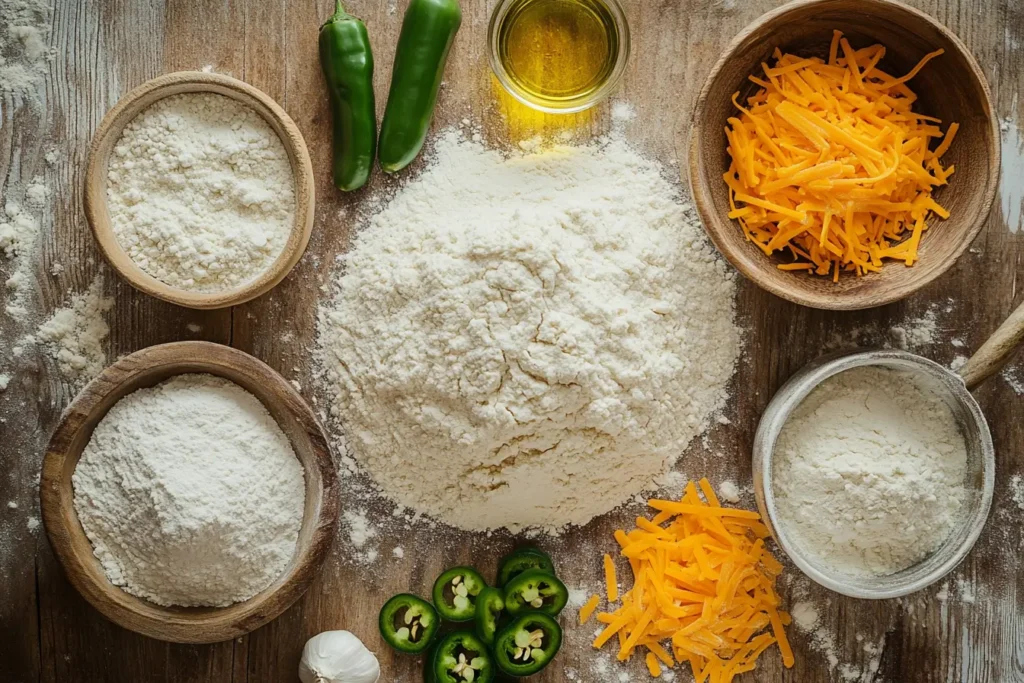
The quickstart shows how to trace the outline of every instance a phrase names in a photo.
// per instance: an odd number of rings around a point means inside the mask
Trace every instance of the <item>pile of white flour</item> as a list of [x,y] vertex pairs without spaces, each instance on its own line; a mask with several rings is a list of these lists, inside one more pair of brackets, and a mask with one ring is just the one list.
[[295,184],[286,150],[277,135],[256,111],[227,97],[209,93],[176,95],[158,101],[138,115],[125,129],[109,159],[107,198],[114,232],[121,246],[145,272],[173,287],[204,292],[220,291],[241,286],[265,271],[281,253],[287,241],[296,211]]
[[24,338],[19,343],[23,345],[39,344],[44,352],[56,361],[62,376],[74,385],[81,385],[98,374],[106,364],[107,357],[103,346],[110,330],[104,316],[114,306],[114,299],[103,295],[103,277],[97,276],[85,292],[72,295],[68,305],[54,312],[52,316],[41,324],[35,333]]
[[152,388],[138,390],[116,403],[96,428],[73,475],[75,509],[109,580],[128,592],[161,605],[222,606],[248,599],[265,588],[285,571],[294,554],[303,515],[305,494],[303,469],[284,433],[257,398],[227,380],[206,375],[181,375]]
[[734,323],[734,282],[730,271],[706,242],[699,224],[660,168],[615,137],[584,147],[563,147],[508,158],[449,132],[438,139],[432,164],[371,219],[357,236],[336,282],[336,299],[320,311],[319,354],[333,397],[331,412],[346,436],[349,449],[388,494],[401,503],[462,528],[556,529],[582,524],[648,488],[677,459],[723,405],[740,347],[740,332]]
[[888,368],[862,367],[843,372],[822,383],[796,408],[781,432],[774,451],[774,488],[780,516],[789,535],[809,554],[828,567],[852,575],[889,575],[912,565],[938,548],[950,533],[966,500],[965,480],[967,448],[952,410],[934,390],[913,376]]

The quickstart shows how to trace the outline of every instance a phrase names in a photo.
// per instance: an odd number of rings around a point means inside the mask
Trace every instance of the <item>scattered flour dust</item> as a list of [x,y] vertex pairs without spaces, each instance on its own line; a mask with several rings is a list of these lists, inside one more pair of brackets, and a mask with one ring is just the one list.
[[964,486],[967,449],[951,409],[925,381],[889,368],[863,367],[848,370],[826,380],[799,405],[783,428],[775,447],[774,484],[781,519],[794,542],[828,568],[853,575],[890,574],[907,567],[934,551],[951,532],[967,496]]
[[48,355],[56,361],[62,376],[71,383],[77,385],[83,384],[101,371],[106,364],[107,357],[104,348],[104,342],[110,331],[104,316],[113,306],[114,300],[103,295],[104,284],[101,276],[97,276],[86,292],[72,295],[67,306],[54,312],[51,317],[40,325],[36,332],[22,340],[25,345],[36,344]]
[[278,136],[255,110],[219,94],[183,94],[161,99],[142,112],[126,127],[109,160],[107,195],[113,229],[121,246],[144,271],[165,283],[181,289],[208,292],[237,288],[266,270],[281,253],[289,237],[296,210],[295,183],[287,153]]
[[319,311],[318,356],[332,398],[331,411],[349,448],[385,492],[400,503],[460,528],[558,531],[568,525],[581,525],[652,486],[723,407],[740,348],[740,333],[734,322],[734,276],[706,241],[695,215],[657,164],[643,158],[616,135],[582,147],[563,146],[505,156],[449,131],[438,138],[432,163],[362,227],[335,280],[335,299]]
[[825,657],[830,670],[844,683],[870,683],[874,681],[881,663],[882,642],[876,643],[870,641],[860,634],[856,634],[856,640],[866,657],[855,657],[863,662],[860,666],[841,660],[839,647],[834,634],[826,622],[826,615],[831,613],[829,600],[819,604],[811,599],[810,592],[806,584],[797,583],[790,609],[793,629],[806,638],[811,648]]
[[1016,474],[1011,477],[1009,487],[1012,500],[1016,505],[1019,510],[1024,511],[1024,480],[1020,474]]
[[740,490],[736,483],[731,480],[724,480],[719,487],[718,492],[725,501],[734,504],[740,502]]
[[277,579],[292,560],[303,515],[305,493],[303,469],[286,436],[258,399],[230,381],[208,375],[180,375],[152,388],[141,389],[120,400],[98,424],[72,477],[75,509],[108,579],[128,592],[161,605],[222,606],[250,598]]
[[17,201],[11,197],[16,195],[15,188],[8,188],[8,197],[0,214],[0,251],[8,261],[6,272],[5,287],[8,294],[5,311],[11,318],[20,323],[24,323],[28,318],[28,300],[33,268],[40,235],[40,218],[41,208],[32,197],[37,197],[41,192],[45,198],[46,190],[41,179],[37,177],[24,189],[22,202]]
[[48,70],[51,51],[48,45],[53,9],[49,0],[3,0],[0,4],[0,93],[9,94],[30,101],[38,101],[37,91],[42,85]]

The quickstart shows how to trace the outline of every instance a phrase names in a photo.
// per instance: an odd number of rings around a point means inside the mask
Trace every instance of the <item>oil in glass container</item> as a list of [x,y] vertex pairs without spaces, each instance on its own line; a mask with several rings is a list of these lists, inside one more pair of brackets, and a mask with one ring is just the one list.
[[550,106],[555,109],[587,101],[598,93],[615,75],[623,45],[621,12],[618,19],[604,0],[506,0],[507,8],[496,27],[496,56],[512,87],[530,103]]

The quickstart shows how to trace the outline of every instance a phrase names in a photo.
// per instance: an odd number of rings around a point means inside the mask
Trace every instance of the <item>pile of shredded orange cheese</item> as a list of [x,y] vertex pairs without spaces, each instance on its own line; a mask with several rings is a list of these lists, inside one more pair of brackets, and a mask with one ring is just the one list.
[[[879,271],[885,258],[914,264],[929,211],[947,219],[949,213],[931,198],[934,187],[946,184],[955,169],[942,167],[939,159],[950,147],[959,125],[953,122],[943,135],[940,120],[911,111],[917,97],[906,85],[930,60],[944,53],[941,49],[928,54],[906,75],[896,79],[877,67],[887,50],[881,44],[854,50],[840,31],[834,31],[827,62],[818,57],[804,58],[774,50],[775,66],[762,63],[764,78],[749,76],[761,89],[742,106],[737,91],[732,100],[740,114],[729,118],[726,129],[731,165],[724,177],[730,189],[731,218],[738,219],[748,239],[769,255],[780,250],[788,251],[793,261],[778,266],[785,270],[807,270],[839,280],[841,270],[859,275]],[[942,138],[933,149],[930,144],[933,138]]]
[[[618,609],[596,613],[598,621],[606,625],[593,644],[598,649],[617,636],[619,661],[629,660],[639,647],[646,650],[645,662],[652,676],[660,676],[662,668],[689,663],[697,683],[729,683],[735,675],[754,669],[759,655],[777,641],[786,667],[793,666],[793,654],[783,629],[791,617],[778,609],[780,600],[773,585],[782,568],[763,544],[768,532],[756,512],[722,507],[707,479],[699,480],[703,501],[693,482],[689,482],[680,501],[650,500],[648,505],[659,511],[652,519],[636,518],[637,528],[627,533],[621,530],[614,532],[623,556],[630,562],[634,586],[622,596]],[[616,603],[619,599],[614,560],[604,555],[608,603]],[[580,610],[581,625],[591,618],[601,600],[596,594]]]

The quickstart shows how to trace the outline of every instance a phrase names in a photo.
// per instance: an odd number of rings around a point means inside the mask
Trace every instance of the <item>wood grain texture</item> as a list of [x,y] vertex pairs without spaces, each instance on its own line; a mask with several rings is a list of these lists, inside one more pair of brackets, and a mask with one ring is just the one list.
[[[290,383],[264,363],[236,349],[208,342],[184,341],[149,347],[128,355],[108,367],[84,387],[64,413],[48,445],[43,461],[40,491],[42,512],[48,537],[73,586],[103,614],[125,628],[161,640],[184,643],[215,643],[242,636],[274,619],[304,593],[322,565],[337,533],[340,495],[335,466],[323,427]],[[232,381],[260,400],[288,438],[305,471],[305,507],[294,558],[288,568],[274,583],[248,600],[221,608],[165,608],[129,594],[108,582],[75,511],[72,475],[93,431],[114,404],[135,390],[156,385],[174,376],[192,373],[210,374]]]
[[[308,401],[314,398],[309,352],[321,290],[351,240],[356,217],[373,195],[395,183],[376,174],[371,190],[342,196],[330,187],[328,110],[315,48],[317,26],[331,13],[330,0],[56,0],[50,41],[55,50],[41,111],[5,106],[0,124],[0,172],[5,192],[41,172],[53,191],[44,223],[43,256],[35,271],[38,304],[45,313],[63,304],[68,290],[82,291],[101,268],[81,209],[84,164],[90,138],[104,113],[130,89],[162,73],[211,67],[267,91],[287,111],[306,138],[314,170],[318,203],[313,235],[305,255],[290,275],[267,295],[231,310],[192,312],[144,296],[108,272],[106,290],[115,297],[108,351],[111,358],[160,342],[197,338],[229,343],[258,357],[301,386]],[[513,541],[506,535],[461,534],[420,522],[386,529],[374,542],[382,558],[365,566],[345,533],[307,595],[276,620],[242,639],[210,646],[172,645],[127,632],[101,616],[70,586],[44,538],[26,524],[40,515],[35,503],[42,452],[73,392],[47,358],[30,353],[0,369],[15,373],[0,401],[0,595],[0,682],[292,682],[305,638],[330,627],[352,629],[380,654],[386,682],[417,683],[418,663],[387,654],[375,632],[376,611],[388,596],[403,589],[423,593],[444,566],[468,561],[488,570]],[[787,601],[800,594],[819,606],[834,646],[835,664],[805,634],[793,633],[797,667],[786,672],[773,652],[746,681],[841,681],[841,666],[864,672],[871,658],[864,643],[880,647],[878,671],[863,678],[876,683],[1024,682],[1024,523],[1008,487],[1011,475],[1024,473],[1024,422],[1019,419],[1023,399],[999,377],[975,392],[991,424],[997,455],[996,499],[990,522],[970,557],[953,574],[949,601],[938,600],[939,586],[896,602],[843,599],[796,578],[783,587]],[[750,484],[750,451],[758,417],[781,382],[825,350],[894,342],[891,326],[934,310],[942,342],[919,349],[944,365],[978,347],[1019,303],[1022,243],[995,210],[973,246],[949,272],[907,300],[869,311],[838,313],[801,308],[741,281],[736,303],[747,334],[746,355],[738,367],[728,419],[690,449],[679,467],[683,473]],[[633,145],[673,168],[687,168],[691,107],[718,54],[741,28],[781,2],[774,0],[624,0],[634,48],[618,97],[633,104],[637,117],[624,128]],[[580,139],[607,131],[611,124],[608,105],[566,120],[527,115],[495,91],[485,52],[487,19],[497,0],[462,0],[464,17],[439,102],[437,127],[480,121],[485,141],[498,146],[570,123]],[[986,73],[999,117],[1010,117],[1024,81],[1024,7],[1014,0],[915,0],[910,3],[947,25],[966,43]],[[632,505],[544,545],[560,562],[570,586],[598,586],[601,554],[615,547],[610,532],[643,509]],[[396,40],[406,0],[348,0],[347,9],[365,19],[375,48],[378,106],[382,113]],[[570,628],[563,655],[537,683],[566,682],[570,671],[587,683],[611,683],[618,672],[599,674],[586,643],[593,629]],[[42,156],[53,147],[61,150],[59,163],[47,167]],[[974,603],[962,599],[957,580],[974,590]],[[384,504],[368,513],[382,518],[391,512]],[[48,273],[58,261],[66,268],[57,278]],[[634,662],[632,681],[647,680]],[[1020,360],[1009,369],[1024,376]]]

